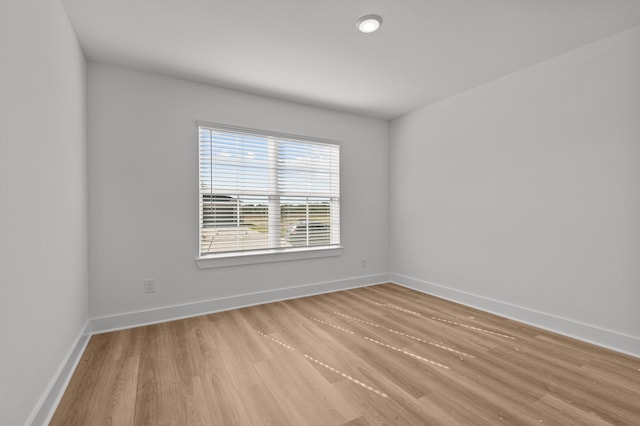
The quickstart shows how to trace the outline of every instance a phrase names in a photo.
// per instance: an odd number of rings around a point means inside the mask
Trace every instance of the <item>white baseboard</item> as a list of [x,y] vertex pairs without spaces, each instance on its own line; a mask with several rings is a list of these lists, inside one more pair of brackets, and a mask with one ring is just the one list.
[[169,306],[160,308],[101,317],[91,319],[91,328],[94,334],[180,319],[267,303],[360,287],[390,282],[390,274],[377,274],[346,279],[264,291],[220,298],[186,304]]
[[511,304],[418,279],[392,273],[389,278],[393,283],[428,294],[488,312],[560,334],[610,349],[636,357],[640,357],[640,338],[553,315],[528,308]]
[[30,425],[34,426],[47,425],[51,419],[78,364],[91,337],[89,320],[87,320],[83,326],[81,331],[48,386],[35,407],[25,425]]

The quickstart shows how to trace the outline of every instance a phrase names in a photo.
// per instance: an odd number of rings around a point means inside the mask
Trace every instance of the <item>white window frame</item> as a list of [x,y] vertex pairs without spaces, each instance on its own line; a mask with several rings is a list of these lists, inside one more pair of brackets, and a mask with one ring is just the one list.
[[[319,246],[307,246],[303,247],[221,252],[214,254],[201,255],[202,231],[203,222],[202,199],[200,188],[201,171],[199,166],[198,181],[198,212],[199,216],[198,223],[198,254],[196,258],[196,265],[201,269],[282,261],[339,256],[343,253],[340,241],[340,207],[332,210],[332,216],[337,214],[338,218],[332,217],[331,240],[339,243]],[[340,143],[336,141],[264,130],[247,128],[211,122],[197,121],[196,126],[198,145],[198,154],[199,164],[201,164],[200,141],[200,128],[213,129],[251,135],[255,135],[302,142],[336,145],[340,148]],[[269,209],[279,209],[279,203],[270,203]],[[269,226],[278,226],[269,214],[270,221]],[[339,205],[339,191],[338,193],[338,207]]]

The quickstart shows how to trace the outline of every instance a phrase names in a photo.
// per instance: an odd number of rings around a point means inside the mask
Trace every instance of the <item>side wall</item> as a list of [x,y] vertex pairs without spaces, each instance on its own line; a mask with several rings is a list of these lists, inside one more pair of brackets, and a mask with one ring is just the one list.
[[[89,63],[89,149],[90,311],[97,331],[306,294],[380,282],[388,279],[388,122],[324,110],[218,88],[188,81],[96,63]],[[343,255],[335,257],[199,270],[196,263],[198,240],[198,150],[196,120],[208,121],[341,141],[341,220]],[[156,279],[156,293],[143,293],[143,281],[148,278]],[[367,258],[367,267],[362,267],[362,257]]]
[[640,28],[634,28],[394,120],[391,126],[390,241],[391,269],[397,282],[631,353],[640,355],[640,152]]
[[0,4],[0,118],[0,343],[0,425],[20,425],[35,420],[56,404],[48,398],[54,395],[79,345],[87,324],[87,270],[86,133],[85,60],[59,0],[3,0]]

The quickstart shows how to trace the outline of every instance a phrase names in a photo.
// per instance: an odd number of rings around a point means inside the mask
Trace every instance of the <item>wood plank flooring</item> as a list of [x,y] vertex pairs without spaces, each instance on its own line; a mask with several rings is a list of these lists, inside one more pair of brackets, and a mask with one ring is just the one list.
[[631,357],[390,284],[380,285],[252,307],[93,336],[50,424],[55,425],[444,425],[640,425],[640,359]]

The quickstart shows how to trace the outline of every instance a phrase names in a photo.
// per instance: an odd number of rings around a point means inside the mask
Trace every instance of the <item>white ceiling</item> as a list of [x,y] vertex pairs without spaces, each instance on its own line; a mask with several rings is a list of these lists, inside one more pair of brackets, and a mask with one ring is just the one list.
[[[610,35],[640,24],[640,0],[62,0],[87,59],[166,74],[267,96],[381,118],[390,119]],[[354,24],[361,15],[378,13],[385,21],[377,33],[367,35],[358,33]]]

